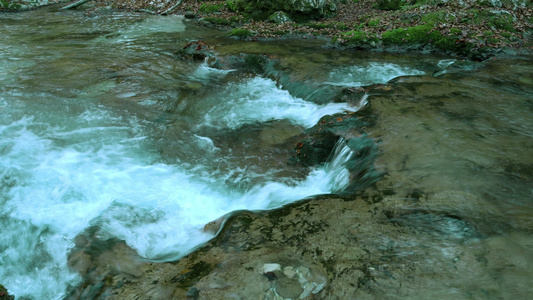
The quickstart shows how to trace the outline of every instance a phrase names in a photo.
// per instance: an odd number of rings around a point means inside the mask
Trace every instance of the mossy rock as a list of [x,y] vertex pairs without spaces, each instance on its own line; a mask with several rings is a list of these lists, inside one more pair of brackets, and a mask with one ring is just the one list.
[[426,44],[430,41],[430,36],[433,26],[428,24],[396,29],[385,32],[382,36],[384,45],[408,45],[406,44],[415,45]]
[[386,32],[382,35],[384,45],[389,46],[399,46],[411,49],[422,49],[428,46],[437,50],[445,52],[450,52],[462,55],[466,55],[474,48],[474,44],[458,38],[459,32],[455,30],[449,35],[444,36],[440,31],[433,31],[433,26],[429,24],[397,29]]
[[231,21],[223,18],[213,17],[205,17],[204,20],[214,25],[223,26],[229,26],[231,25]]
[[276,11],[278,12],[275,12],[267,19],[271,22],[278,23],[276,24],[281,24],[289,22],[293,22],[289,15],[284,12],[280,11]]
[[375,33],[354,30],[341,34],[340,38],[341,38],[346,42],[353,46],[363,48],[374,47],[379,43],[379,39]]
[[252,31],[246,29],[238,28],[234,28],[229,32],[225,35],[232,37],[237,37],[242,39],[249,38],[255,35]]
[[218,12],[222,9],[224,8],[224,4],[209,4],[205,3],[200,6],[198,10],[201,12],[207,13],[211,13]]

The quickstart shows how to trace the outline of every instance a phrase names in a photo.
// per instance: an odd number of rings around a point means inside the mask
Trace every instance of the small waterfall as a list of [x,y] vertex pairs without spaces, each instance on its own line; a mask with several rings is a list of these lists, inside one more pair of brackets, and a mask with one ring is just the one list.
[[377,145],[369,138],[363,136],[359,138],[353,138],[347,141],[343,138],[339,139],[335,146],[329,162],[325,166],[330,189],[332,193],[340,194],[353,192],[359,189],[367,187],[378,180],[381,176],[374,168],[374,162],[377,155]]
[[346,167],[346,163],[352,159],[354,153],[352,149],[347,146],[345,140],[342,138],[337,141],[337,142],[334,148],[331,161],[326,165],[326,171],[328,175],[328,179],[332,192],[336,193],[344,191],[349,185],[350,181],[350,172]]

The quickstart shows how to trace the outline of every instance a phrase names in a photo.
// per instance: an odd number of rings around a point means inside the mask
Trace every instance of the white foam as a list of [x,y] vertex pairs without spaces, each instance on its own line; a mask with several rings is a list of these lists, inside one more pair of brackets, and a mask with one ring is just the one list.
[[[61,299],[67,285],[76,283],[78,276],[69,272],[67,265],[67,253],[73,245],[73,239],[92,224],[101,227],[102,236],[123,239],[141,255],[152,260],[169,260],[176,259],[213,236],[202,231],[205,224],[235,210],[246,209],[258,210],[269,209],[315,194],[327,193],[331,191],[327,173],[322,170],[313,171],[305,181],[289,185],[276,182],[266,182],[244,192],[228,190],[219,178],[197,178],[178,166],[154,162],[143,149],[144,137],[125,129],[137,126],[132,120],[121,120],[96,108],[82,114],[77,127],[67,128],[61,125],[53,127],[39,122],[33,117],[25,117],[11,123],[0,126],[0,179],[2,183],[2,210],[0,220],[3,230],[0,234],[0,248],[5,250],[0,254],[0,277],[13,294],[31,296],[37,299]],[[217,150],[211,139],[194,134],[199,143],[212,150]]]
[[214,79],[220,79],[225,77],[225,76],[231,72],[236,71],[234,70],[224,70],[211,67],[207,62],[208,61],[205,61],[197,67],[193,73],[192,72],[191,78],[196,79],[203,82],[208,81],[210,81]]
[[353,107],[346,103],[331,103],[324,105],[320,105],[294,97],[287,91],[279,88],[273,80],[259,77],[256,77],[241,84],[234,84],[230,85],[218,97],[224,101],[219,101],[208,112],[205,116],[205,120],[204,125],[221,128],[237,128],[243,125],[274,120],[278,120],[287,119],[296,124],[306,127],[312,127],[324,116],[344,112],[355,111],[359,108]]
[[406,67],[391,63],[384,63],[372,62],[365,66],[351,66],[338,68],[330,73],[327,84],[338,86],[355,87],[365,86],[378,83],[385,83],[399,76],[416,75],[424,75],[425,72],[408,67]]

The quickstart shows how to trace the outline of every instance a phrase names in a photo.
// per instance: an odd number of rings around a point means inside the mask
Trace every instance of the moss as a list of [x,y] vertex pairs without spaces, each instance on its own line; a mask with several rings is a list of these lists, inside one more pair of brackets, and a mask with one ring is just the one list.
[[389,45],[394,45],[417,44],[425,44],[429,42],[430,38],[429,34],[433,28],[433,26],[429,24],[424,24],[426,25],[421,25],[412,27],[402,28],[392,30],[385,32],[382,36],[384,44]]
[[503,14],[496,15],[489,18],[488,24],[490,27],[494,27],[498,29],[507,31],[511,32],[515,32],[514,25],[514,21],[512,16],[510,15],[506,15],[505,13],[501,13]]
[[380,23],[381,22],[381,18],[378,17],[378,18],[373,19],[369,21],[368,21],[367,25],[370,27],[377,27]]
[[494,28],[511,32],[515,32],[514,25],[514,19],[512,15],[506,12],[495,12],[490,10],[486,10],[470,9],[468,12],[468,16],[463,18],[461,21],[464,23],[473,23],[477,25],[485,25],[489,27],[494,27]]
[[461,33],[462,31],[461,29],[455,28],[451,28],[450,31],[451,34],[457,35]]
[[229,33],[228,31],[227,36],[232,36],[242,38],[246,38],[250,37],[254,35],[254,33],[249,30],[240,28],[233,28]]
[[456,36],[444,36],[439,32],[435,31],[430,34],[430,41],[433,46],[438,49],[444,51],[449,51],[464,54],[468,52],[473,46],[472,44],[464,43],[460,43]]
[[442,12],[433,12],[425,14],[421,17],[421,22],[430,23],[430,24],[441,23],[446,23],[451,22],[456,20],[455,16],[449,13],[441,11]]
[[376,34],[367,32],[354,30],[355,31],[351,31],[341,34],[340,38],[341,38],[346,41],[346,42],[355,46],[362,46],[360,47],[372,46],[379,42],[379,40]]
[[421,48],[427,45],[429,45],[435,49],[442,51],[456,53],[464,55],[468,54],[473,49],[475,45],[458,38],[461,31],[460,29],[450,30],[451,35],[444,35],[439,31],[433,31],[433,26],[429,24],[416,26],[400,29],[391,30],[382,35],[384,44],[390,46],[407,46],[415,48]]
[[224,6],[224,4],[215,4],[211,5],[206,3],[200,6],[199,9],[200,12],[209,13],[213,13],[221,10]]
[[232,23],[240,23],[243,19],[243,17],[241,16],[233,16],[229,18],[229,21]]
[[230,10],[234,12],[238,11],[237,10],[237,7],[235,1],[231,0],[227,0],[229,1],[226,1],[226,7]]
[[7,0],[9,1],[0,0],[0,10],[17,10],[21,8],[22,6],[22,5],[18,3],[14,3],[14,2]]
[[212,17],[205,17],[204,20],[212,24],[217,25],[228,26],[232,23],[230,21],[222,18]]

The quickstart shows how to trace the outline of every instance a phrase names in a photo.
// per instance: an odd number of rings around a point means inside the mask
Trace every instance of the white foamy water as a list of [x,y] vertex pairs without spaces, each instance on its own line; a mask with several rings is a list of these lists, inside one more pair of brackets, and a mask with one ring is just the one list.
[[[150,72],[136,72],[145,67],[179,69],[180,64],[170,59],[161,64],[154,63],[160,50],[153,46],[159,33],[173,33],[186,31],[183,19],[178,17],[150,18],[131,24],[122,24],[122,16],[105,17],[105,22],[97,23],[100,19],[91,19],[76,28],[68,14],[61,14],[62,21],[36,34],[23,26],[3,31],[13,35],[0,48],[10,53],[0,55],[7,60],[0,62],[4,69],[0,70],[0,106],[0,283],[16,296],[31,299],[62,299],[67,286],[79,282],[79,276],[69,271],[67,258],[75,237],[91,226],[97,226],[102,238],[114,237],[123,240],[145,258],[160,261],[176,259],[213,236],[202,231],[205,224],[235,210],[245,209],[256,210],[269,209],[313,195],[340,191],[349,182],[342,162],[351,156],[346,149],[338,151],[344,156],[327,168],[314,170],[304,180],[290,185],[269,180],[267,175],[258,184],[244,191],[227,188],[224,176],[194,171],[203,168],[196,160],[186,161],[187,156],[179,157],[180,164],[163,163],[152,135],[160,125],[140,120],[120,110],[129,108],[128,97],[142,97],[134,90],[126,89],[114,95],[121,84],[131,87],[144,84]],[[198,123],[188,124],[191,134],[177,135],[184,149],[200,149],[215,156],[221,151],[209,136],[194,133],[196,127],[237,128],[248,124],[285,119],[303,127],[312,127],[325,115],[360,109],[344,103],[319,105],[292,96],[269,79],[257,77],[222,86],[223,79],[229,71],[220,71],[203,64],[188,78],[193,82],[221,84],[221,91],[197,101],[202,103],[183,110],[193,115],[183,116]],[[64,39],[46,39],[46,33],[58,38],[57,32],[82,33],[78,41],[74,35]],[[49,74],[71,74],[68,70],[78,67],[83,71],[74,77]],[[226,175],[242,171],[229,165]],[[47,54],[41,63],[33,62],[42,52]],[[117,111],[97,103],[114,103]],[[138,101],[143,104],[154,104],[150,97]],[[80,56],[80,60],[64,61],[60,57],[71,58]],[[176,80],[171,76],[161,76],[162,81]],[[91,33],[91,39],[83,39],[84,33]],[[97,34],[100,29],[110,33]],[[24,40],[27,34],[34,39]]]
[[[267,180],[245,191],[232,190],[224,185],[224,178],[191,173],[192,162],[187,162],[188,170],[176,165],[161,163],[157,155],[150,151],[151,145],[146,137],[144,125],[132,117],[118,117],[105,108],[83,101],[70,103],[68,99],[48,101],[18,101],[19,94],[8,94],[0,104],[3,114],[0,120],[0,180],[2,188],[0,222],[3,229],[0,235],[0,278],[13,294],[38,299],[61,299],[68,284],[74,284],[80,279],[67,268],[67,256],[75,237],[90,226],[100,227],[101,238],[116,238],[124,240],[143,257],[158,261],[175,260],[214,236],[203,231],[204,225],[230,212],[243,209],[256,210],[271,209],[313,195],[342,191],[349,181],[349,173],[343,165],[352,156],[347,146],[339,144],[336,157],[326,168],[312,171],[305,180],[291,185]],[[304,127],[312,127],[325,115],[360,109],[344,103],[318,105],[292,96],[269,79],[257,77],[228,85],[215,99],[206,99],[212,106],[198,125],[225,128],[237,128],[246,124],[285,119]],[[209,137],[193,134],[191,143],[216,154],[218,148]],[[192,77],[223,77],[227,72],[217,72],[203,64]],[[36,94],[35,97],[54,97],[46,94]]]
[[[274,182],[266,182],[244,192],[229,190],[214,178],[195,177],[176,165],[157,163],[157,158],[146,152],[147,147],[142,126],[133,119],[125,120],[101,109],[90,107],[78,116],[64,116],[54,126],[46,113],[37,117],[12,115],[13,119],[3,118],[0,128],[0,177],[2,188],[0,222],[3,229],[0,235],[0,278],[13,294],[38,299],[60,299],[68,283],[75,283],[78,277],[67,270],[67,254],[76,236],[90,226],[98,225],[103,233],[102,238],[115,237],[124,240],[142,256],[154,260],[174,260],[213,236],[202,231],[205,224],[232,211],[242,209],[260,210],[273,208],[312,195],[332,192],[328,174],[323,170],[315,170],[307,179],[295,186]],[[195,135],[197,141],[212,144],[208,138]],[[4,101],[1,106],[5,111],[11,108]],[[81,121],[74,126],[66,124],[77,119]]]
[[201,125],[206,125],[221,128],[237,128],[246,124],[266,122],[266,121],[287,119],[296,124],[307,128],[315,125],[323,116],[346,112],[352,112],[357,111],[360,107],[354,107],[346,103],[331,103],[324,105],[320,105],[294,97],[287,91],[279,88],[274,80],[258,77],[246,81],[242,84],[231,84],[217,97],[224,99],[210,109],[205,116],[205,122]]
[[338,68],[330,73],[329,76],[328,84],[339,86],[353,87],[357,87],[369,85],[377,83],[385,83],[399,76],[414,75],[424,75],[425,72],[408,67],[402,66],[392,63],[382,63],[372,62],[365,66],[350,66]]

